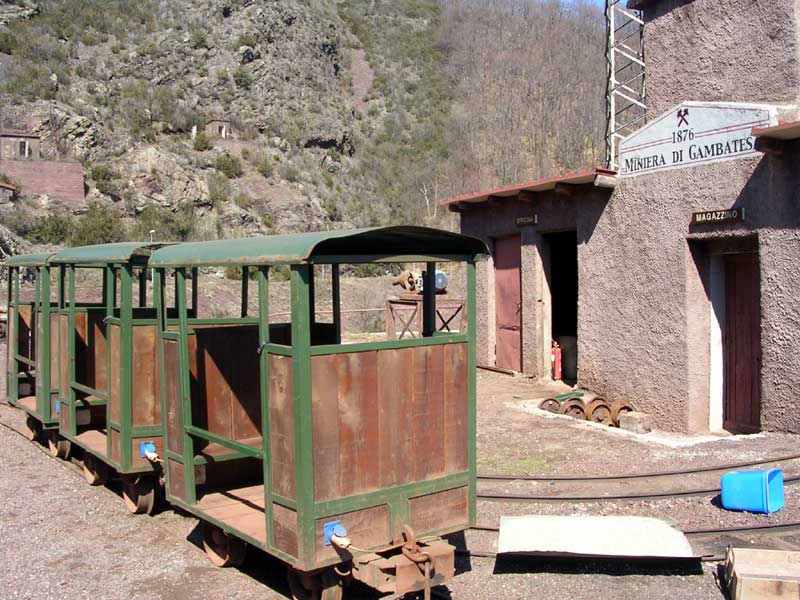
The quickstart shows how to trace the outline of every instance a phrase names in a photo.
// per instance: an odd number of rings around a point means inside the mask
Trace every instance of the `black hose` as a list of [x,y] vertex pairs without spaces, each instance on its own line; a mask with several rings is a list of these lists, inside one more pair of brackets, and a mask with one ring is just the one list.
[[606,475],[574,476],[508,475],[490,474],[477,476],[477,480],[497,480],[554,481],[578,481],[651,478],[666,476],[682,475],[740,468],[800,459],[800,454],[794,454],[785,456],[748,462],[732,463],[711,467],[659,472],[651,472],[628,474]]

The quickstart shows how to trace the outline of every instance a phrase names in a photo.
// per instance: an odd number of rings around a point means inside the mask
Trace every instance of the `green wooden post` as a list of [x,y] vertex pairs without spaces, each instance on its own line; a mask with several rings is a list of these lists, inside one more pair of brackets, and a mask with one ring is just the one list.
[[165,490],[170,490],[170,470],[168,466],[169,459],[168,454],[167,426],[168,420],[165,397],[166,397],[166,373],[164,367],[164,353],[162,335],[167,329],[167,319],[164,310],[164,290],[162,277],[163,269],[153,269],[152,291],[153,303],[156,314],[156,345],[157,367],[159,375],[159,405],[163,436],[164,459],[162,471],[165,483]]
[[311,413],[312,408],[311,393],[310,334],[309,265],[300,264],[291,266],[291,306],[292,366],[296,471],[295,475],[298,528],[298,557],[301,563],[313,565],[315,552],[313,456],[311,433],[312,426]]
[[194,462],[194,440],[187,432],[187,428],[192,426],[192,409],[191,386],[189,369],[188,342],[189,330],[186,299],[185,270],[181,268],[175,268],[176,294],[175,301],[179,319],[179,348],[180,356],[179,363],[181,367],[180,376],[181,405],[183,429],[183,449],[185,492],[186,502],[191,505],[196,502],[196,492]]
[[199,272],[197,267],[191,268],[192,280],[192,297],[191,301],[192,313],[196,319],[198,315],[198,280]]
[[316,322],[315,305],[315,269],[313,264],[310,264],[308,268],[309,306],[309,319],[312,329]]
[[41,417],[43,423],[50,421],[50,412],[49,401],[51,389],[50,380],[50,354],[51,350],[50,329],[50,269],[45,265],[39,269],[37,276],[42,278],[40,289],[40,297],[38,305],[42,325],[36,328],[41,330],[41,334],[36,351],[36,411]]
[[436,262],[427,262],[423,290],[423,318],[422,337],[430,337],[436,332],[436,295],[435,282]]
[[123,470],[129,470],[131,466],[132,411],[133,329],[133,268],[129,265],[124,265],[119,268],[121,293],[119,349],[120,359],[120,424],[120,464]]
[[258,268],[257,277],[258,309],[259,319],[259,378],[261,414],[263,483],[264,493],[265,521],[265,530],[268,534],[267,545],[272,548],[275,544],[274,539],[272,482],[271,475],[271,436],[269,408],[270,404],[269,395],[269,354],[265,346],[270,343],[269,324],[269,302],[268,269],[267,265]]
[[476,311],[475,303],[476,299],[476,273],[475,262],[472,260],[467,263],[467,292],[466,296],[467,308],[467,362],[468,380],[467,384],[468,402],[467,427],[469,484],[468,505],[468,523],[470,527],[475,524],[476,514],[476,478],[477,474],[476,459],[476,432],[477,428],[476,417]]
[[331,264],[331,273],[333,321],[335,335],[334,344],[341,344],[341,333],[342,331],[340,305],[340,265],[338,264]]
[[8,292],[8,311],[7,316],[8,320],[7,325],[10,334],[8,338],[7,355],[7,399],[12,402],[18,399],[18,376],[19,370],[16,356],[18,349],[18,325],[19,321],[18,314],[18,288],[17,279],[19,275],[19,268],[9,267]]
[[[68,389],[67,398],[62,398],[61,412],[65,410],[69,411],[69,425],[67,433],[74,436],[76,432],[75,415],[76,392],[73,387],[76,377],[76,359],[75,308],[75,269],[74,265],[67,265],[68,290],[67,295],[68,300],[67,351],[68,364],[67,365],[67,387]],[[66,399],[66,407],[63,405]]]

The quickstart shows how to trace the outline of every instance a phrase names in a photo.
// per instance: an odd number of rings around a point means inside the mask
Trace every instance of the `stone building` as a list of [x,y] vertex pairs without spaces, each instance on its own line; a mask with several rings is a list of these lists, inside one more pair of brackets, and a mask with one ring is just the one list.
[[479,363],[504,366],[540,377],[550,377],[549,348],[554,338],[562,342],[565,364],[575,361],[577,383],[610,399],[624,398],[651,415],[662,428],[688,432],[777,430],[800,431],[800,405],[795,398],[800,379],[800,176],[796,168],[800,151],[800,60],[800,4],[783,2],[758,3],[758,12],[749,0],[629,0],[628,6],[643,10],[648,76],[648,123],[622,143],[618,175],[600,169],[444,200],[461,218],[461,232],[481,236],[494,251],[479,273]]
[[32,134],[17,130],[0,130],[0,160],[37,160],[40,158],[39,149],[40,143],[38,135]]
[[216,139],[236,139],[235,131],[230,122],[226,120],[216,119],[208,122],[204,127],[204,131],[209,138]]
[[40,153],[40,139],[38,135],[16,130],[0,130],[0,173],[21,186],[21,194],[40,194],[52,197],[73,205],[82,204],[85,198],[83,165],[76,161],[58,161],[42,160]]

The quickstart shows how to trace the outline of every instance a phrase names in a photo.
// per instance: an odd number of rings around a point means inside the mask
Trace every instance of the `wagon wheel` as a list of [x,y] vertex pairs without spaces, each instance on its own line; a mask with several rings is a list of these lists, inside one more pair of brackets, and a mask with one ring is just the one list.
[[31,415],[28,415],[26,419],[26,429],[25,433],[25,437],[31,441],[35,441],[40,439],[43,430],[40,421],[39,421]]
[[327,570],[315,575],[309,575],[289,568],[288,573],[288,581],[291,594],[293,600],[342,600],[343,596],[343,580],[332,570]]
[[540,401],[538,408],[545,411],[553,413],[558,413],[560,409],[560,403],[553,398],[548,398]]
[[59,435],[58,431],[53,429],[48,431],[47,435],[48,437],[48,448],[51,456],[66,460],[70,454],[71,446],[71,442]]
[[205,521],[202,523],[203,543],[204,549],[208,558],[214,565],[219,567],[240,566],[243,562],[245,558],[247,549],[247,544],[242,540],[214,525]]
[[633,406],[627,401],[622,399],[619,399],[614,401],[611,405],[611,417],[614,425],[619,427],[619,417],[621,413],[626,412],[631,412],[635,410]]
[[90,485],[95,486],[105,485],[108,481],[109,471],[107,464],[93,455],[87,452],[84,456],[83,465],[83,473],[86,480]]
[[122,489],[124,502],[129,511],[134,514],[151,514],[155,503],[155,482],[153,477],[147,476],[124,476]]
[[598,397],[590,401],[586,406],[586,416],[587,420],[597,423],[608,425],[612,425],[611,408],[607,402],[602,398]]
[[580,420],[584,420],[586,413],[585,406],[582,400],[578,398],[573,398],[563,402],[560,407],[560,413],[574,418]]

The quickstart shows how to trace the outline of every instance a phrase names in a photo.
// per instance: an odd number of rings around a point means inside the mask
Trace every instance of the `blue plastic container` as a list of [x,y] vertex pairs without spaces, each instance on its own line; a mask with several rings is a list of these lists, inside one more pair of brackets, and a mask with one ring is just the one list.
[[721,479],[721,499],[722,505],[725,509],[761,513],[771,513],[779,511],[784,505],[784,486],[782,470],[778,468],[766,469],[768,470],[736,471],[724,474]]

